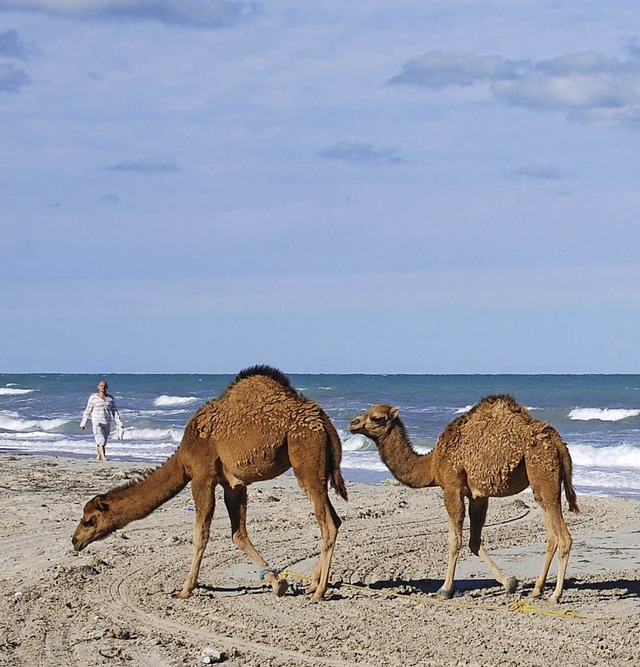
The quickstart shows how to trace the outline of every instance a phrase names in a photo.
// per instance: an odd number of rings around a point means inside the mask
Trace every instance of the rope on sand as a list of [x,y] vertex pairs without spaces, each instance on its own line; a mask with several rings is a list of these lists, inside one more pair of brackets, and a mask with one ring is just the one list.
[[[578,614],[569,608],[561,609],[548,609],[537,606],[523,599],[515,601],[506,606],[474,604],[446,600],[441,600],[432,596],[420,596],[376,589],[365,585],[349,584],[341,581],[331,585],[335,588],[348,588],[363,592],[386,596],[407,599],[422,603],[429,603],[461,608],[500,611],[529,612],[551,617],[567,619],[594,620],[615,620],[614,616],[588,617]],[[306,580],[311,580],[311,576],[298,574],[290,571],[282,570],[280,574],[281,578],[293,577]]]

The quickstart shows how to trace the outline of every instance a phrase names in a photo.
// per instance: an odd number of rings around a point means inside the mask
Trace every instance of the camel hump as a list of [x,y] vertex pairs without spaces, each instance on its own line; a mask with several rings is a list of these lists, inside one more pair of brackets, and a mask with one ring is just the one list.
[[252,377],[259,376],[265,376],[270,378],[284,387],[284,388],[292,390],[293,388],[288,377],[284,373],[277,369],[268,365],[257,365],[241,370],[236,377],[232,384],[236,384],[242,380]]
[[485,397],[477,404],[476,408],[487,407],[503,410],[510,412],[515,412],[523,414],[527,413],[526,409],[516,401],[514,397],[508,394],[500,394],[498,395],[490,395]]

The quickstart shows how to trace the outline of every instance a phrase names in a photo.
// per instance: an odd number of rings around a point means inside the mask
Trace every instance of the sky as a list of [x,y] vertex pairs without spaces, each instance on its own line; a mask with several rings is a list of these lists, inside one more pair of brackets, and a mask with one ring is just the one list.
[[0,0],[0,372],[173,373],[231,373],[262,362],[292,373],[640,373],[640,157],[640,18],[636,0],[490,0],[480,3],[467,0],[261,0]]

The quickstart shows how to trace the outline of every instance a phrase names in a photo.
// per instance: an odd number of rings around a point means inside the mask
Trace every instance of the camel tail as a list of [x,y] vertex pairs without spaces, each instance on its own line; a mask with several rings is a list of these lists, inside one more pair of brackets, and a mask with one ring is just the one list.
[[575,513],[579,513],[579,508],[577,502],[577,498],[575,490],[572,483],[572,460],[568,449],[565,443],[561,440],[561,446],[559,449],[561,459],[562,471],[562,477],[564,486],[565,496],[569,506],[569,510]]
[[340,439],[335,428],[327,416],[324,416],[329,442],[329,446],[327,449],[327,469],[330,484],[337,494],[348,502],[348,494],[345,483],[341,473],[340,466],[342,455],[342,447]]

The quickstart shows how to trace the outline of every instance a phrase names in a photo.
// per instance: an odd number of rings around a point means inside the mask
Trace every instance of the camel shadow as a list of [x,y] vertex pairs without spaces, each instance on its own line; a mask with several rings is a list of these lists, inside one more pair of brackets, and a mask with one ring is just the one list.
[[[198,583],[194,589],[203,597],[233,597],[245,595],[262,595],[273,596],[273,592],[271,586],[264,584],[259,584],[252,586],[245,585],[229,586],[216,586],[200,583]],[[310,595],[307,589],[306,585],[290,582],[285,596],[302,597],[306,597]],[[340,588],[339,583],[331,586],[332,590],[331,599],[343,599],[345,598],[336,591]]]
[[[441,587],[443,582],[442,579],[433,580],[431,579],[389,579],[387,580],[380,580],[370,584],[358,583],[350,585],[352,586],[365,588],[383,593],[393,594],[398,592],[397,588],[402,590],[401,594],[422,593],[426,595],[435,594]],[[459,594],[471,591],[502,587],[494,579],[462,579],[455,581],[455,591]],[[346,582],[340,582],[335,586],[337,587]]]
[[205,597],[216,597],[220,596],[225,597],[229,597],[250,594],[270,593],[271,589],[261,585],[251,586],[244,585],[230,586],[217,586],[199,583],[193,588]]
[[624,598],[635,598],[640,597],[640,580],[630,579],[616,579],[608,581],[592,582],[594,581],[585,581],[578,579],[567,579],[568,588],[579,590],[585,590],[599,592],[617,591],[619,593],[625,589],[626,592],[618,595],[617,597]]

